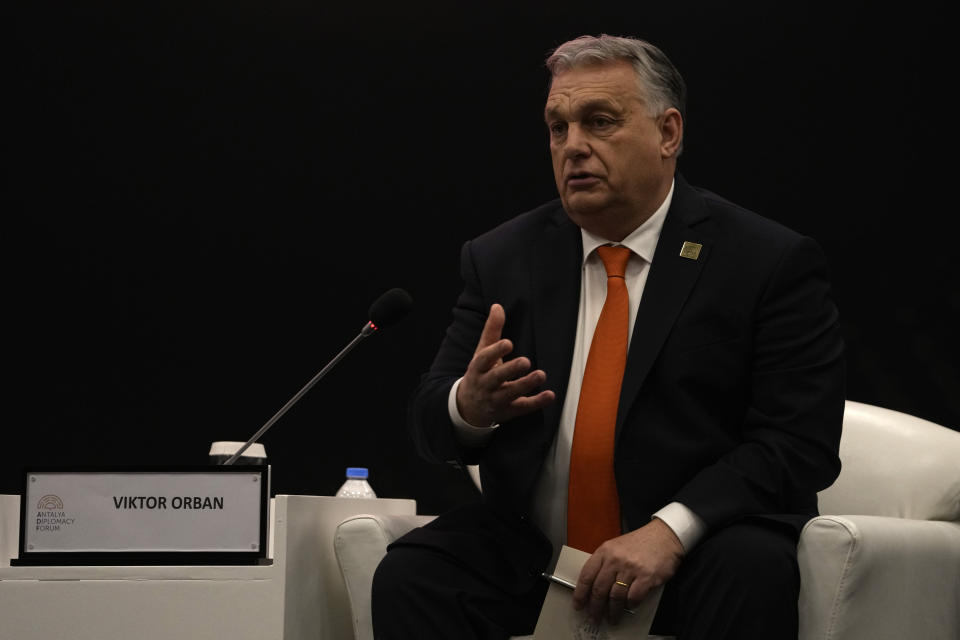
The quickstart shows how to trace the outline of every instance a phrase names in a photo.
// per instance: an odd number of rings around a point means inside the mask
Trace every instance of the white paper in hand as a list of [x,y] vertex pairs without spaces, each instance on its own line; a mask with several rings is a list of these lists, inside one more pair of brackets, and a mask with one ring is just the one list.
[[[611,625],[607,622],[594,623],[584,610],[576,611],[572,605],[573,589],[551,582],[533,637],[537,640],[633,640],[647,637],[662,593],[662,587],[655,589],[636,607],[632,609],[633,615],[625,613],[617,625]],[[554,574],[559,578],[575,584],[583,565],[591,554],[563,545]]]

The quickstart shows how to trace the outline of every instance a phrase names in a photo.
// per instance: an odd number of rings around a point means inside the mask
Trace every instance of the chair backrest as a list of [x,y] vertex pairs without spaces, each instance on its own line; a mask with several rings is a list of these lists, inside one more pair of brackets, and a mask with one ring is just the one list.
[[929,520],[960,521],[960,433],[914,416],[875,406],[847,400],[840,449],[842,468],[838,480],[831,486],[818,494],[821,514],[840,515],[872,515]]

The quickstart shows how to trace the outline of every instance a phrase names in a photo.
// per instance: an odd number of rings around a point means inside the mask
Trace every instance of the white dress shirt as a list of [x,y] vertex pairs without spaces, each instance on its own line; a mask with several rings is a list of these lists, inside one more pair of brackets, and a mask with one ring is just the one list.
[[[583,375],[593,335],[606,295],[606,270],[595,249],[606,244],[622,245],[632,250],[625,275],[629,299],[629,327],[631,339],[638,308],[666,214],[672,200],[673,190],[672,185],[667,197],[651,217],[620,242],[613,243],[582,229],[583,255],[580,302],[573,357],[565,399],[561,412],[558,432],[544,462],[535,492],[531,517],[553,543],[555,561],[566,538],[566,519],[570,454]],[[677,535],[686,551],[690,550],[703,535],[705,526],[700,518],[684,505],[673,501],[653,515],[664,521]],[[477,427],[466,422],[459,413],[456,402],[459,379],[452,387],[448,400],[448,409],[459,440],[467,446],[479,446],[489,438],[497,426]]]

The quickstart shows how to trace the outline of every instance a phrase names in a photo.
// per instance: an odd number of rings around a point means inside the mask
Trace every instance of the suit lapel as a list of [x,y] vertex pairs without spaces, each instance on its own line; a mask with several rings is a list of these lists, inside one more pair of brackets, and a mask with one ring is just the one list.
[[[712,238],[707,225],[699,224],[709,218],[701,197],[677,175],[674,197],[664,223],[638,309],[621,390],[616,432],[618,438],[625,419],[636,396],[709,256]],[[691,242],[703,245],[696,260],[680,256],[684,242]]]
[[530,251],[533,325],[537,361],[534,365],[548,374],[546,387],[556,392],[557,400],[544,409],[545,425],[558,425],[570,371],[578,316],[582,255],[582,241],[579,228],[571,222],[559,203],[543,233],[533,244]]

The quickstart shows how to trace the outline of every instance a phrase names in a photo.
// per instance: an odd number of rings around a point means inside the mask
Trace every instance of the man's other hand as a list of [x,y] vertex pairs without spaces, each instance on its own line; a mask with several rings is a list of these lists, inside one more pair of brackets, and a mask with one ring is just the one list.
[[464,420],[475,426],[487,426],[506,421],[517,416],[535,411],[551,403],[556,398],[553,391],[546,390],[530,395],[546,381],[546,373],[541,370],[529,371],[531,364],[528,358],[520,356],[504,363],[503,359],[514,349],[510,340],[500,338],[505,322],[505,313],[502,305],[494,303],[491,308],[473,357],[457,390],[457,407]]
[[676,573],[685,550],[671,528],[658,518],[654,518],[650,523],[639,529],[604,542],[583,565],[573,596],[574,609],[580,610],[586,607],[590,616],[598,622],[605,616],[610,623],[617,624],[624,609],[636,607],[651,590],[662,585]]

